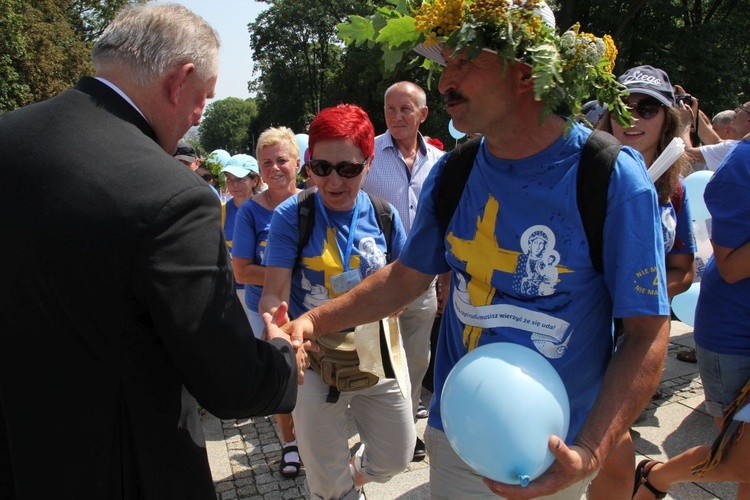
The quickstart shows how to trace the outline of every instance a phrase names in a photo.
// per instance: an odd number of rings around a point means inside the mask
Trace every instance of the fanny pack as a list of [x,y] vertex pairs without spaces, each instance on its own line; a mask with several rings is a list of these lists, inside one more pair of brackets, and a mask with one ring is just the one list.
[[326,384],[335,388],[341,392],[355,391],[371,387],[378,382],[379,377],[372,373],[361,371],[359,367],[360,361],[357,351],[354,337],[355,333],[351,332],[338,332],[319,337],[316,341],[320,351],[309,353],[310,367],[321,376],[322,381]]

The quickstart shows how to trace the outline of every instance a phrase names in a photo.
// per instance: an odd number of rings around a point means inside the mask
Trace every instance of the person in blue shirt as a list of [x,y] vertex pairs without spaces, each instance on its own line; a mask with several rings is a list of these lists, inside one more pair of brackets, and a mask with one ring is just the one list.
[[[266,247],[273,210],[282,202],[300,191],[296,187],[296,173],[300,163],[298,146],[293,131],[286,127],[273,127],[264,131],[258,138],[256,152],[261,174],[268,188],[264,191],[254,196],[240,206],[235,219],[232,255],[232,264],[236,282],[244,285],[246,310],[255,336],[260,339],[264,329],[264,322],[258,311],[265,273],[265,268],[262,263]],[[282,436],[282,457],[279,471],[284,477],[291,478],[296,477],[301,468],[293,420],[291,414],[278,414],[274,416]]]
[[714,252],[708,263],[702,280],[695,315],[695,338],[698,366],[704,390],[706,411],[714,417],[720,428],[719,436],[713,445],[705,445],[690,449],[662,464],[658,461],[644,460],[637,466],[635,499],[662,498],[672,485],[681,482],[708,482],[729,481],[738,483],[737,498],[750,498],[750,476],[747,465],[750,461],[750,441],[744,436],[738,439],[750,420],[750,313],[750,182],[750,134],[747,134],[727,156],[705,188],[704,199],[712,217],[712,244]]
[[[298,196],[294,196],[281,203],[273,212],[264,257],[265,277],[258,311],[279,315],[287,302],[291,317],[298,317],[338,296],[345,296],[353,286],[399,256],[406,238],[397,210],[389,204],[393,216],[390,239],[381,231],[371,198],[360,190],[372,163],[374,147],[374,129],[367,114],[355,105],[340,105],[322,110],[309,125],[309,169],[315,187],[305,193],[314,201],[314,211],[306,220],[313,225],[309,239],[300,249]],[[369,481],[384,482],[405,469],[412,457],[416,441],[407,370],[396,361],[404,356],[398,338],[378,335],[376,327],[374,339],[367,349],[356,346],[356,362],[361,372],[363,363],[374,357],[383,367],[382,376],[355,375],[360,379],[367,378],[368,384],[340,388],[338,374],[335,385],[323,374],[328,373],[324,359],[311,352],[316,369],[302,370],[297,405],[293,416],[300,454],[304,460],[307,487],[311,498],[336,499],[362,497],[362,486]],[[354,457],[350,456],[347,428],[347,408],[352,412],[362,443]],[[342,329],[333,337],[339,346],[354,350],[354,332]],[[300,349],[298,359],[304,368],[308,352]],[[338,366],[336,374],[345,373]],[[371,321],[385,318],[386,314]]]
[[[468,41],[463,30],[416,47],[431,63],[445,65],[438,85],[456,129],[482,135],[480,146],[454,214],[445,230],[438,213],[439,183],[449,155],[438,161],[425,183],[413,227],[399,259],[367,278],[354,289],[282,326],[298,342],[393,313],[414,300],[439,273],[452,272],[451,287],[441,325],[435,363],[435,389],[424,439],[430,459],[430,490],[436,498],[486,498],[493,494],[508,498],[581,498],[615,443],[645,407],[658,385],[669,339],[669,316],[659,202],[639,153],[625,146],[617,157],[609,184],[604,232],[602,273],[594,269],[576,200],[576,181],[581,153],[591,131],[560,114],[560,99],[566,99],[574,110],[593,92],[609,88],[610,97],[622,97],[606,64],[605,43],[574,31],[556,35],[553,13],[544,2],[512,2],[507,11],[478,12],[473,28],[485,35]],[[510,342],[541,353],[560,375],[570,398],[570,426],[567,436],[549,436],[549,450],[557,459],[546,472],[526,486],[505,484],[482,477],[460,458],[449,443],[441,418],[441,395],[448,373],[470,351],[487,343]],[[567,59],[572,51],[545,52],[546,56],[563,58],[555,68],[576,69],[561,82],[538,56],[540,51],[577,41],[589,48],[602,47],[594,65],[581,56]],[[613,352],[612,317],[622,318],[624,330],[621,346]],[[424,2],[419,17],[419,27],[437,16],[430,15],[440,5]],[[431,38],[439,27],[429,26],[419,33]],[[597,75],[575,85],[581,74]],[[509,23],[518,37],[507,37]],[[469,6],[484,9],[487,4],[478,2]],[[598,88],[585,88],[599,79]],[[497,426],[507,424],[499,414]],[[491,16],[504,15],[501,23]]]
[[[625,127],[613,120],[607,110],[597,128],[611,133],[623,144],[631,147],[641,153],[647,167],[651,167],[656,159],[675,137],[680,137],[686,125],[688,129],[690,124],[682,124],[673,89],[666,71],[650,66],[639,66],[628,70],[618,78],[631,92],[626,101],[634,118],[629,126]],[[683,153],[655,182],[659,203],[661,227],[663,235],[667,293],[669,300],[691,287],[695,273],[694,258],[696,246],[689,200],[682,176],[689,167],[689,159]],[[632,469],[635,453],[630,432],[625,431],[589,490],[591,500],[608,499],[629,499],[631,495]]]

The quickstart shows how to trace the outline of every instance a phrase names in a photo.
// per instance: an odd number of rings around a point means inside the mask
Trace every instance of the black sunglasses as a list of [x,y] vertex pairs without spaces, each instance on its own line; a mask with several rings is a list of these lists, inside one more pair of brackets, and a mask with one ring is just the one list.
[[629,109],[635,111],[640,118],[645,120],[649,120],[655,117],[663,106],[660,102],[655,99],[648,98],[640,100],[637,104],[627,103]]
[[209,174],[202,174],[201,176],[204,180],[208,182],[214,179],[213,175]]
[[747,109],[742,106],[740,106],[734,110],[736,114],[740,114],[738,113],[743,112],[750,114],[750,110]]
[[366,164],[366,160],[360,163],[345,161],[340,162],[335,165],[325,160],[311,159],[307,162],[309,167],[315,175],[323,177],[330,175],[334,169],[341,178],[353,178],[359,175],[363,170]]

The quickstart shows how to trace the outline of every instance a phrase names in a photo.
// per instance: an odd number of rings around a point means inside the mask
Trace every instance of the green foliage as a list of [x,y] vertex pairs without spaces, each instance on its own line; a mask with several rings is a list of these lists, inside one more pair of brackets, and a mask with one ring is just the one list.
[[[218,149],[224,149],[232,154],[247,153],[250,147],[248,140],[248,126],[257,113],[257,109],[253,99],[244,100],[233,97],[211,102],[206,108],[199,130],[200,138],[200,143],[204,150],[211,151]],[[254,151],[249,152],[254,156]]]
[[0,0],[0,113],[28,104],[47,99],[74,85],[77,80],[84,76],[93,74],[93,66],[90,61],[91,48],[94,40],[111,20],[119,7],[128,3],[145,2],[144,0]]

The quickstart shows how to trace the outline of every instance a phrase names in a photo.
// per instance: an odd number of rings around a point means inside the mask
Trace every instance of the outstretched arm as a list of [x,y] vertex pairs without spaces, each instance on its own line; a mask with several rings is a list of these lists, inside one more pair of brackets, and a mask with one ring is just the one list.
[[389,316],[412,302],[427,288],[436,276],[422,273],[406,266],[397,260],[367,278],[350,291],[304,314],[299,318],[285,325],[283,329],[291,335],[293,345],[297,347],[304,339],[313,339],[325,334],[362,324],[373,322]]

